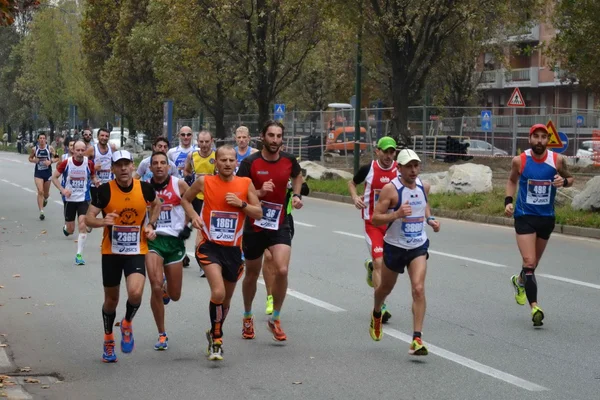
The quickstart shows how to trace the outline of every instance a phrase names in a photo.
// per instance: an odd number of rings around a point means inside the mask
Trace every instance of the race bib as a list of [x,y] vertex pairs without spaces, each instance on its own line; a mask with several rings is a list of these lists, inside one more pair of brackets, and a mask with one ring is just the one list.
[[552,183],[550,180],[537,180],[529,179],[527,182],[527,192],[526,203],[536,205],[545,205],[550,204],[550,198]]
[[172,224],[171,213],[173,208],[172,205],[162,205],[160,214],[159,218],[157,222],[157,228],[171,228]]
[[101,170],[97,171],[97,173],[98,178],[103,182],[106,182],[110,180],[111,178],[111,171],[109,170]]
[[85,191],[85,178],[72,178],[69,180],[69,184],[72,189],[72,193],[80,193]]
[[115,254],[140,254],[140,240],[141,228],[138,226],[121,226],[115,225],[112,229],[112,246],[111,251]]
[[279,222],[281,213],[283,208],[283,204],[270,203],[263,200],[261,204],[263,212],[263,218],[254,222],[254,225],[260,227],[264,229],[273,230],[279,229]]
[[228,242],[234,242],[238,220],[238,212],[211,211],[210,220],[210,226],[209,230],[211,239]]
[[423,229],[424,217],[407,217],[403,218],[401,227],[403,232],[406,237],[416,237],[422,235]]
[[38,170],[47,170],[49,168],[48,166],[44,164],[47,160],[40,160],[37,164]]
[[177,159],[175,160],[175,164],[179,173],[179,176],[182,177],[184,176],[184,171],[185,163],[187,158],[187,154],[183,152],[179,153]]

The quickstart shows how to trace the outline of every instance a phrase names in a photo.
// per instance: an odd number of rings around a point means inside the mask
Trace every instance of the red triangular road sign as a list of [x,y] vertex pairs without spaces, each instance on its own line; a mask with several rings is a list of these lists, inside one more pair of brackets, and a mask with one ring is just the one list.
[[513,92],[507,104],[507,106],[512,107],[525,107],[525,102],[523,97],[518,87],[516,87]]
[[552,120],[549,120],[546,126],[548,131],[548,142],[547,147],[550,148],[562,148],[563,144],[553,123]]

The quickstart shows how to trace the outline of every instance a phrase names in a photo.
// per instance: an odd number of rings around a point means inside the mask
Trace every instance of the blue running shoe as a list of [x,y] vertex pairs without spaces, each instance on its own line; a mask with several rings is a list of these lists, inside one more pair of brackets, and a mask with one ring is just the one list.
[[120,326],[122,336],[121,345],[121,349],[123,353],[131,353],[134,348],[134,338],[132,330],[132,326],[131,322],[126,321],[124,317],[121,321]]
[[84,259],[83,259],[81,254],[77,254],[75,258],[75,264],[78,265],[85,265],[85,263]]
[[162,332],[159,336],[157,343],[154,345],[154,349],[158,351],[168,350],[168,338],[166,332]]
[[[114,350],[115,344],[114,340],[106,340],[104,342],[104,351],[102,357],[102,361],[106,363],[112,363],[117,362],[117,357]],[[106,335],[105,338],[106,339]]]

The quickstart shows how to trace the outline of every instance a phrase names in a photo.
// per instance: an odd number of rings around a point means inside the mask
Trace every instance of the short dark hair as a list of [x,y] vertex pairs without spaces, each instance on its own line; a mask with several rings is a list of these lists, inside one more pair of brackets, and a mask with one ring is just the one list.
[[263,127],[261,131],[261,135],[264,137],[269,127],[274,126],[276,126],[282,129],[282,136],[284,135],[285,131],[284,125],[280,122],[275,120],[268,120]]
[[42,136],[46,137],[46,133],[42,132],[37,135],[37,136],[38,141],[41,136]]
[[158,136],[153,142],[153,147],[157,145],[160,142],[165,142],[167,145],[167,147],[170,147],[170,144],[168,139],[162,136]]
[[98,137],[101,132],[106,132],[110,137],[110,132],[105,128],[99,128],[97,133]]
[[155,156],[160,155],[164,156],[168,163],[169,160],[168,159],[167,154],[161,151],[156,151],[152,153],[150,161],[150,165],[152,165],[153,159]]

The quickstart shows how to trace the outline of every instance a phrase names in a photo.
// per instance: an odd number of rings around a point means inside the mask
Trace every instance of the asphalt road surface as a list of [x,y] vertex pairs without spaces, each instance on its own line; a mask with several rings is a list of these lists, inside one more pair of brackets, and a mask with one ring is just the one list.
[[[303,209],[295,212],[296,226],[289,280],[290,290],[281,315],[288,342],[274,343],[266,327],[264,286],[259,285],[255,306],[256,340],[246,341],[241,338],[241,284],[236,294],[224,330],[224,362],[209,362],[205,356],[209,293],[207,281],[200,278],[195,260],[185,272],[182,299],[167,306],[168,352],[153,351],[157,336],[149,304],[149,286],[145,291],[143,304],[134,321],[135,352],[124,355],[117,344],[118,364],[101,363],[103,332],[101,315],[102,293],[99,247],[101,232],[96,229],[89,235],[84,255],[86,266],[73,266],[76,243],[62,234],[63,217],[59,194],[53,187],[45,221],[39,221],[34,192],[33,167],[24,156],[0,152],[0,333],[0,373],[18,374],[23,366],[32,369],[20,375],[37,375],[42,383],[8,387],[11,398],[84,399],[194,399],[207,397],[261,399],[600,399],[600,241],[553,234],[537,274],[540,304],[547,315],[542,329],[533,329],[528,307],[516,305],[508,278],[520,270],[520,259],[511,228],[442,219],[442,231],[435,235],[430,229],[431,253],[426,283],[427,309],[423,338],[431,351],[428,357],[414,358],[407,354],[412,327],[410,287],[404,274],[386,303],[394,316],[385,327],[383,341],[373,342],[368,333],[373,290],[366,285],[363,261],[368,256],[358,211],[348,205],[307,198]],[[124,316],[124,289],[116,320]],[[187,244],[188,251],[193,251],[191,239]]]

